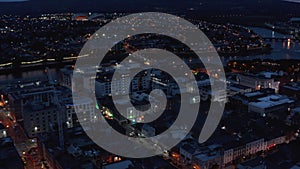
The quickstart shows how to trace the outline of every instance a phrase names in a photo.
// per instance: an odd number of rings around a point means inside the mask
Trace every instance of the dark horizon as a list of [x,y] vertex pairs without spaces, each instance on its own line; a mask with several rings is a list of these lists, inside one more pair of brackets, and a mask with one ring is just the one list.
[[[167,0],[163,1],[159,0],[154,0],[150,2],[146,2],[138,0],[123,1],[119,0],[114,0],[103,2],[96,0],[87,0],[89,1],[75,0],[70,1],[68,0],[28,0],[30,1],[16,2],[0,2],[0,14],[34,15],[38,15],[43,13],[47,13],[88,12],[123,12],[127,13],[140,12],[161,12],[183,14],[195,14],[201,16],[233,14],[241,14],[245,16],[270,16],[291,17],[300,16],[300,4],[278,0],[246,0],[239,2],[232,0],[221,1],[215,0],[209,1],[205,0],[199,1],[186,0],[188,1],[174,0],[173,1]],[[19,0],[10,0],[13,1],[21,1]]]

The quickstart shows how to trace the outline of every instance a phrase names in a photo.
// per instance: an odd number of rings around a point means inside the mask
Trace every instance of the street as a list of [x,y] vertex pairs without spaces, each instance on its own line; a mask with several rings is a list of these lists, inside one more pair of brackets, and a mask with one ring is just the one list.
[[14,143],[15,146],[24,164],[24,168],[27,169],[42,169],[47,168],[42,162],[42,157],[37,148],[37,140],[35,139],[29,139],[25,133],[24,129],[12,118],[11,119],[10,112],[5,108],[1,108],[0,111],[0,121],[6,128],[8,135],[9,136],[13,139]]

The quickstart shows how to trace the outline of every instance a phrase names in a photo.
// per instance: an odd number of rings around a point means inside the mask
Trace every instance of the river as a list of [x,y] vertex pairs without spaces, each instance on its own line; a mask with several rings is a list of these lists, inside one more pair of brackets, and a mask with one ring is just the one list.
[[[42,77],[40,78],[45,78],[47,77],[47,73],[46,75],[45,70],[33,70],[31,71],[27,71],[19,73],[3,75],[4,74],[0,75],[0,83],[9,83],[9,81],[13,80],[17,80],[33,78],[37,78]],[[57,80],[58,76],[57,70],[53,68],[54,69],[49,69],[50,72],[53,78]]]
[[[265,59],[271,59],[275,60],[286,59],[300,59],[300,43],[290,42],[287,41],[283,42],[277,42],[274,41],[270,42],[265,42],[271,44],[273,48],[271,54],[267,54],[251,56],[241,56],[225,57],[221,57],[223,64],[225,64],[230,60],[243,60],[260,59],[264,60]],[[34,70],[32,71],[28,71],[20,73],[17,75],[7,74],[9,75],[0,75],[0,82],[5,83],[5,81],[20,79],[25,78],[30,78],[34,77],[45,76],[44,71],[45,70]],[[251,29],[258,34],[263,37],[277,37],[281,38],[286,37],[290,37],[290,35],[285,35],[263,28],[252,27]],[[57,79],[57,70],[55,69],[50,69],[52,75],[53,75],[54,79]]]
[[[286,42],[278,42],[273,41],[269,42],[265,42],[271,44],[273,49],[271,53],[272,54],[266,54],[251,56],[245,56],[225,57],[221,57],[222,62],[225,63],[229,60],[243,60],[260,59],[264,60],[265,59],[282,60],[280,59],[300,59],[300,43],[292,42],[284,41]],[[263,37],[270,37],[287,38],[291,37],[290,35],[286,35],[278,33],[268,29],[263,28],[251,27],[253,28],[249,27],[256,33]]]

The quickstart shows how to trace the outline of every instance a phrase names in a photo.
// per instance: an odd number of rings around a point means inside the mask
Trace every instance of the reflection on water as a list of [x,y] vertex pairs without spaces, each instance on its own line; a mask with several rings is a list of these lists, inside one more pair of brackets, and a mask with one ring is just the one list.
[[261,37],[266,38],[271,38],[269,37],[278,38],[289,38],[293,37],[291,35],[287,35],[283,34],[270,30],[264,28],[252,27],[248,27],[251,29],[256,33],[260,35]]
[[[272,45],[273,49],[271,54],[267,54],[252,56],[248,56],[240,57],[242,56],[236,57],[228,57],[226,58],[222,57],[223,64],[224,63],[225,63],[229,60],[236,60],[234,59],[241,60],[260,59],[264,60],[265,59],[271,59],[275,60],[286,59],[300,59],[300,44],[299,42],[295,42],[290,39],[289,40],[283,41],[285,42],[277,41],[265,42]],[[252,29],[257,33],[263,37],[270,37],[274,35],[275,37],[282,38],[289,38],[292,36],[288,35],[285,35],[278,33],[272,31],[267,29],[261,28],[250,28]]]
[[291,41],[289,38],[287,44],[287,49],[289,50],[290,49]]
[[[47,76],[45,72],[43,71],[45,70],[34,70],[32,71],[21,72],[17,73],[4,75],[0,75],[0,82],[3,82],[11,80],[22,79],[28,79],[33,77],[37,78],[42,77],[40,78],[45,78]],[[49,69],[49,70],[51,74],[54,79],[57,79],[57,73],[56,69]]]

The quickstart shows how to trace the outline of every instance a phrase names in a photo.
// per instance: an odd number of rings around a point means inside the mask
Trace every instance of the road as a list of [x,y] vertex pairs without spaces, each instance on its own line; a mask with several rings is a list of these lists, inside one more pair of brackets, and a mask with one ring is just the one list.
[[26,169],[44,169],[45,167],[43,166],[41,157],[40,152],[38,152],[36,139],[29,139],[25,133],[24,129],[14,120],[9,116],[9,111],[5,108],[1,109],[0,110],[0,120],[6,128],[8,135],[9,136],[13,139],[14,143],[15,146],[19,154],[23,161],[25,166],[23,167]]

